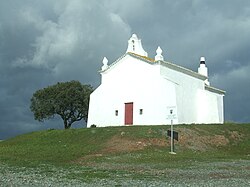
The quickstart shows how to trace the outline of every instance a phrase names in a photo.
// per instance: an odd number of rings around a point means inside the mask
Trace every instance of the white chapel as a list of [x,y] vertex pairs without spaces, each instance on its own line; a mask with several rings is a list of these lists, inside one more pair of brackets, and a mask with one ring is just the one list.
[[[147,52],[143,49],[141,41],[134,33],[128,41],[128,47],[126,53],[119,58],[114,62],[109,64],[108,60],[105,56],[103,60],[103,65],[100,71],[101,77],[101,84],[90,96],[88,119],[87,126],[89,127],[93,124],[98,127],[113,126],[136,125],[160,125],[173,123],[176,124],[191,124],[224,123],[224,112],[223,99],[225,91],[212,87],[209,82],[208,77],[208,70],[205,63],[205,57],[201,57],[198,69],[198,73],[170,62],[165,61],[162,53],[162,49],[158,47],[154,59],[148,57]],[[169,109],[175,109],[174,118],[169,118]]]

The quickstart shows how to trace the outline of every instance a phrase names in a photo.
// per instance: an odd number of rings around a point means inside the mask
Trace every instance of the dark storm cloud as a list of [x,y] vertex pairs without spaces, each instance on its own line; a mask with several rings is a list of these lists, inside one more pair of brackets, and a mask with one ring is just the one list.
[[[0,123],[0,139],[6,138],[18,134],[43,128],[48,128],[59,127],[60,119],[46,122],[42,125],[34,121],[33,116],[29,109],[30,99],[34,91],[55,83],[59,81],[80,80],[81,82],[91,84],[95,86],[99,83],[99,78],[97,72],[100,69],[102,58],[107,55],[114,59],[118,57],[123,51],[126,46],[124,42],[130,36],[130,27],[125,24],[119,16],[111,12],[107,12],[103,5],[93,1],[86,1],[75,0],[71,1],[8,1],[0,2],[0,37],[1,41],[0,48],[0,84],[1,88],[0,93],[0,99],[1,105],[0,112],[1,116]],[[114,53],[118,55],[110,55]]]
[[225,99],[225,117],[226,121],[250,122],[250,117],[249,113],[250,109],[250,88],[245,85],[250,85],[249,76],[244,76],[249,72],[250,56],[249,50],[250,48],[250,37],[249,33],[250,27],[250,2],[246,0],[234,1],[218,1],[214,0],[210,1],[195,0],[191,1],[171,1],[148,1],[144,4],[137,5],[130,8],[126,6],[119,6],[119,2],[113,8],[116,12],[120,12],[121,17],[128,22],[133,32],[137,32],[143,40],[144,47],[153,57],[158,44],[163,49],[163,53],[165,60],[173,62],[197,71],[200,56],[205,56],[207,60],[207,65],[209,69],[209,76],[211,84],[227,91]]
[[250,2],[246,0],[236,1],[214,1],[203,1],[199,0],[181,1],[162,0],[158,1],[148,0],[127,0],[123,1],[109,0],[100,1],[94,0],[46,0],[42,1],[34,0],[11,0],[0,2],[0,115],[0,139],[9,137],[22,133],[45,128],[60,127],[61,119],[49,121],[41,124],[33,120],[33,116],[29,109],[30,99],[33,93],[37,90],[60,81],[79,80],[83,83],[91,84],[97,87],[100,78],[97,72],[101,66],[102,58],[106,55],[110,63],[120,56],[126,51],[127,41],[132,33],[136,33],[142,40],[143,46],[150,56],[154,57],[157,46],[161,46],[165,60],[173,62],[196,71],[199,64],[199,57],[204,55],[207,60],[211,84],[227,91],[225,99],[225,116],[227,121],[249,122],[250,100],[249,78],[247,75],[250,70],[250,38],[249,34],[250,26]]
[[[121,17],[128,22],[133,32],[138,32],[143,40],[144,47],[152,57],[157,45],[161,45],[165,53],[165,59],[184,66],[196,70],[199,62],[199,57],[205,55],[207,59],[207,63],[210,73],[210,79],[212,84],[226,90],[227,94],[225,100],[226,111],[225,115],[227,120],[246,122],[250,120],[248,115],[249,109],[248,105],[249,95],[249,88],[239,85],[249,85],[249,77],[239,78],[240,74],[248,71],[250,55],[249,56],[250,39],[248,34],[250,27],[250,11],[248,1],[229,1],[209,1],[209,3],[205,1],[180,1],[176,2],[170,1],[159,1],[155,2],[149,1],[145,3],[141,2],[132,7],[122,6],[117,3],[113,10],[118,13],[120,12]],[[228,106],[241,106],[245,106],[240,108],[236,107],[233,108]],[[243,72],[239,72],[236,70],[243,70]],[[235,71],[234,76],[230,74]],[[232,80],[228,81],[230,76]]]

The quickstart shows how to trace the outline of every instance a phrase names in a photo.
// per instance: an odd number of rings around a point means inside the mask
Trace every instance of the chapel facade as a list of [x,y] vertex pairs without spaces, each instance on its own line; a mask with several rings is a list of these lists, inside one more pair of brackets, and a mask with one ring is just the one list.
[[[157,47],[155,59],[149,58],[147,52],[143,49],[141,41],[134,33],[128,41],[128,47],[126,53],[124,54],[114,62],[110,64],[105,56],[103,60],[103,65],[100,71],[101,77],[101,84],[90,96],[88,119],[87,126],[89,127],[94,124],[98,127],[132,125],[161,125],[173,123],[176,124],[199,124],[224,123],[224,109],[223,98],[226,92],[211,86],[208,77],[208,69],[206,66],[205,57],[201,57],[197,73],[193,71],[170,62],[165,61],[160,47]],[[174,110],[174,117],[169,115]]]

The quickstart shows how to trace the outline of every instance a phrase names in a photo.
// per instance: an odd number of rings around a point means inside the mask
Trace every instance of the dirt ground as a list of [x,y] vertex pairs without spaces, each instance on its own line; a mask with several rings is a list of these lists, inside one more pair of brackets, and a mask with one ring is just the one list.
[[[236,131],[231,131],[225,132],[225,135],[206,135],[205,136],[206,132],[200,132],[200,129],[195,129],[181,128],[183,129],[178,129],[179,137],[178,141],[175,140],[175,145],[182,149],[186,149],[195,151],[199,151],[203,152],[204,151],[211,150],[228,145],[231,141],[235,142],[239,141],[244,137]],[[150,146],[159,147],[165,147],[170,146],[170,138],[165,136],[166,132],[162,132],[162,136],[159,136],[159,138],[134,138],[132,139],[127,136],[126,132],[122,132],[118,135],[113,136],[105,145],[105,148],[100,151],[100,152],[83,157],[81,160],[84,160],[93,157],[97,157],[105,155],[112,153],[116,153],[131,152],[141,150],[146,148]],[[154,133],[149,130],[148,134]]]

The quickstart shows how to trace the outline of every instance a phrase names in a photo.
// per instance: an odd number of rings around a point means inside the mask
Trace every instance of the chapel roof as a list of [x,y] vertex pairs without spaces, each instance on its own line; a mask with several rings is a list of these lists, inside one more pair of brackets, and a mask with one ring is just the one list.
[[130,54],[134,56],[136,56],[144,60],[152,62],[152,63],[156,61],[155,60],[149,57],[140,55],[135,53],[129,52],[127,53]]
[[[101,70],[100,73],[102,73],[113,68],[119,61],[128,55],[134,58],[136,58],[142,61],[152,65],[161,65],[178,72],[180,72],[193,77],[203,80],[203,81],[207,79],[207,77],[203,75],[191,70],[186,68],[167,61],[159,60],[157,61],[153,59],[146,56],[139,55],[131,52],[127,52],[119,58],[114,62],[108,66],[108,68],[104,70]],[[212,92],[220,94],[225,94],[226,92],[217,88],[205,84],[205,89]]]
[[176,71],[189,75],[193,77],[198,78],[204,80],[208,79],[207,78],[207,77],[196,72],[191,70],[175,64],[170,62],[164,61],[163,60],[155,61],[155,60],[148,57],[143,56],[129,52],[130,53],[126,53],[129,54],[131,56],[141,60],[150,64],[158,64],[169,68]]
[[205,85],[205,89],[212,92],[219,94],[224,94],[227,92],[220,89],[207,85]]
[[[215,88],[210,86],[209,83],[206,83],[206,80],[208,80],[207,76],[201,73],[193,71],[189,69],[170,62],[164,61],[164,59],[162,55],[162,51],[160,47],[158,47],[156,51],[157,55],[156,54],[155,59],[148,57],[148,53],[143,49],[141,41],[136,35],[137,34],[133,34],[131,38],[128,41],[128,47],[126,53],[124,54],[114,62],[109,65],[107,65],[107,60],[105,56],[103,63],[104,65],[99,73],[103,73],[110,70],[111,69],[119,62],[124,58],[129,55],[129,56],[137,59],[152,65],[158,65],[166,67],[170,69],[190,76],[201,80],[205,81],[205,88],[206,90],[220,94],[225,94],[225,91]],[[205,61],[205,57],[201,57],[201,60]]]

